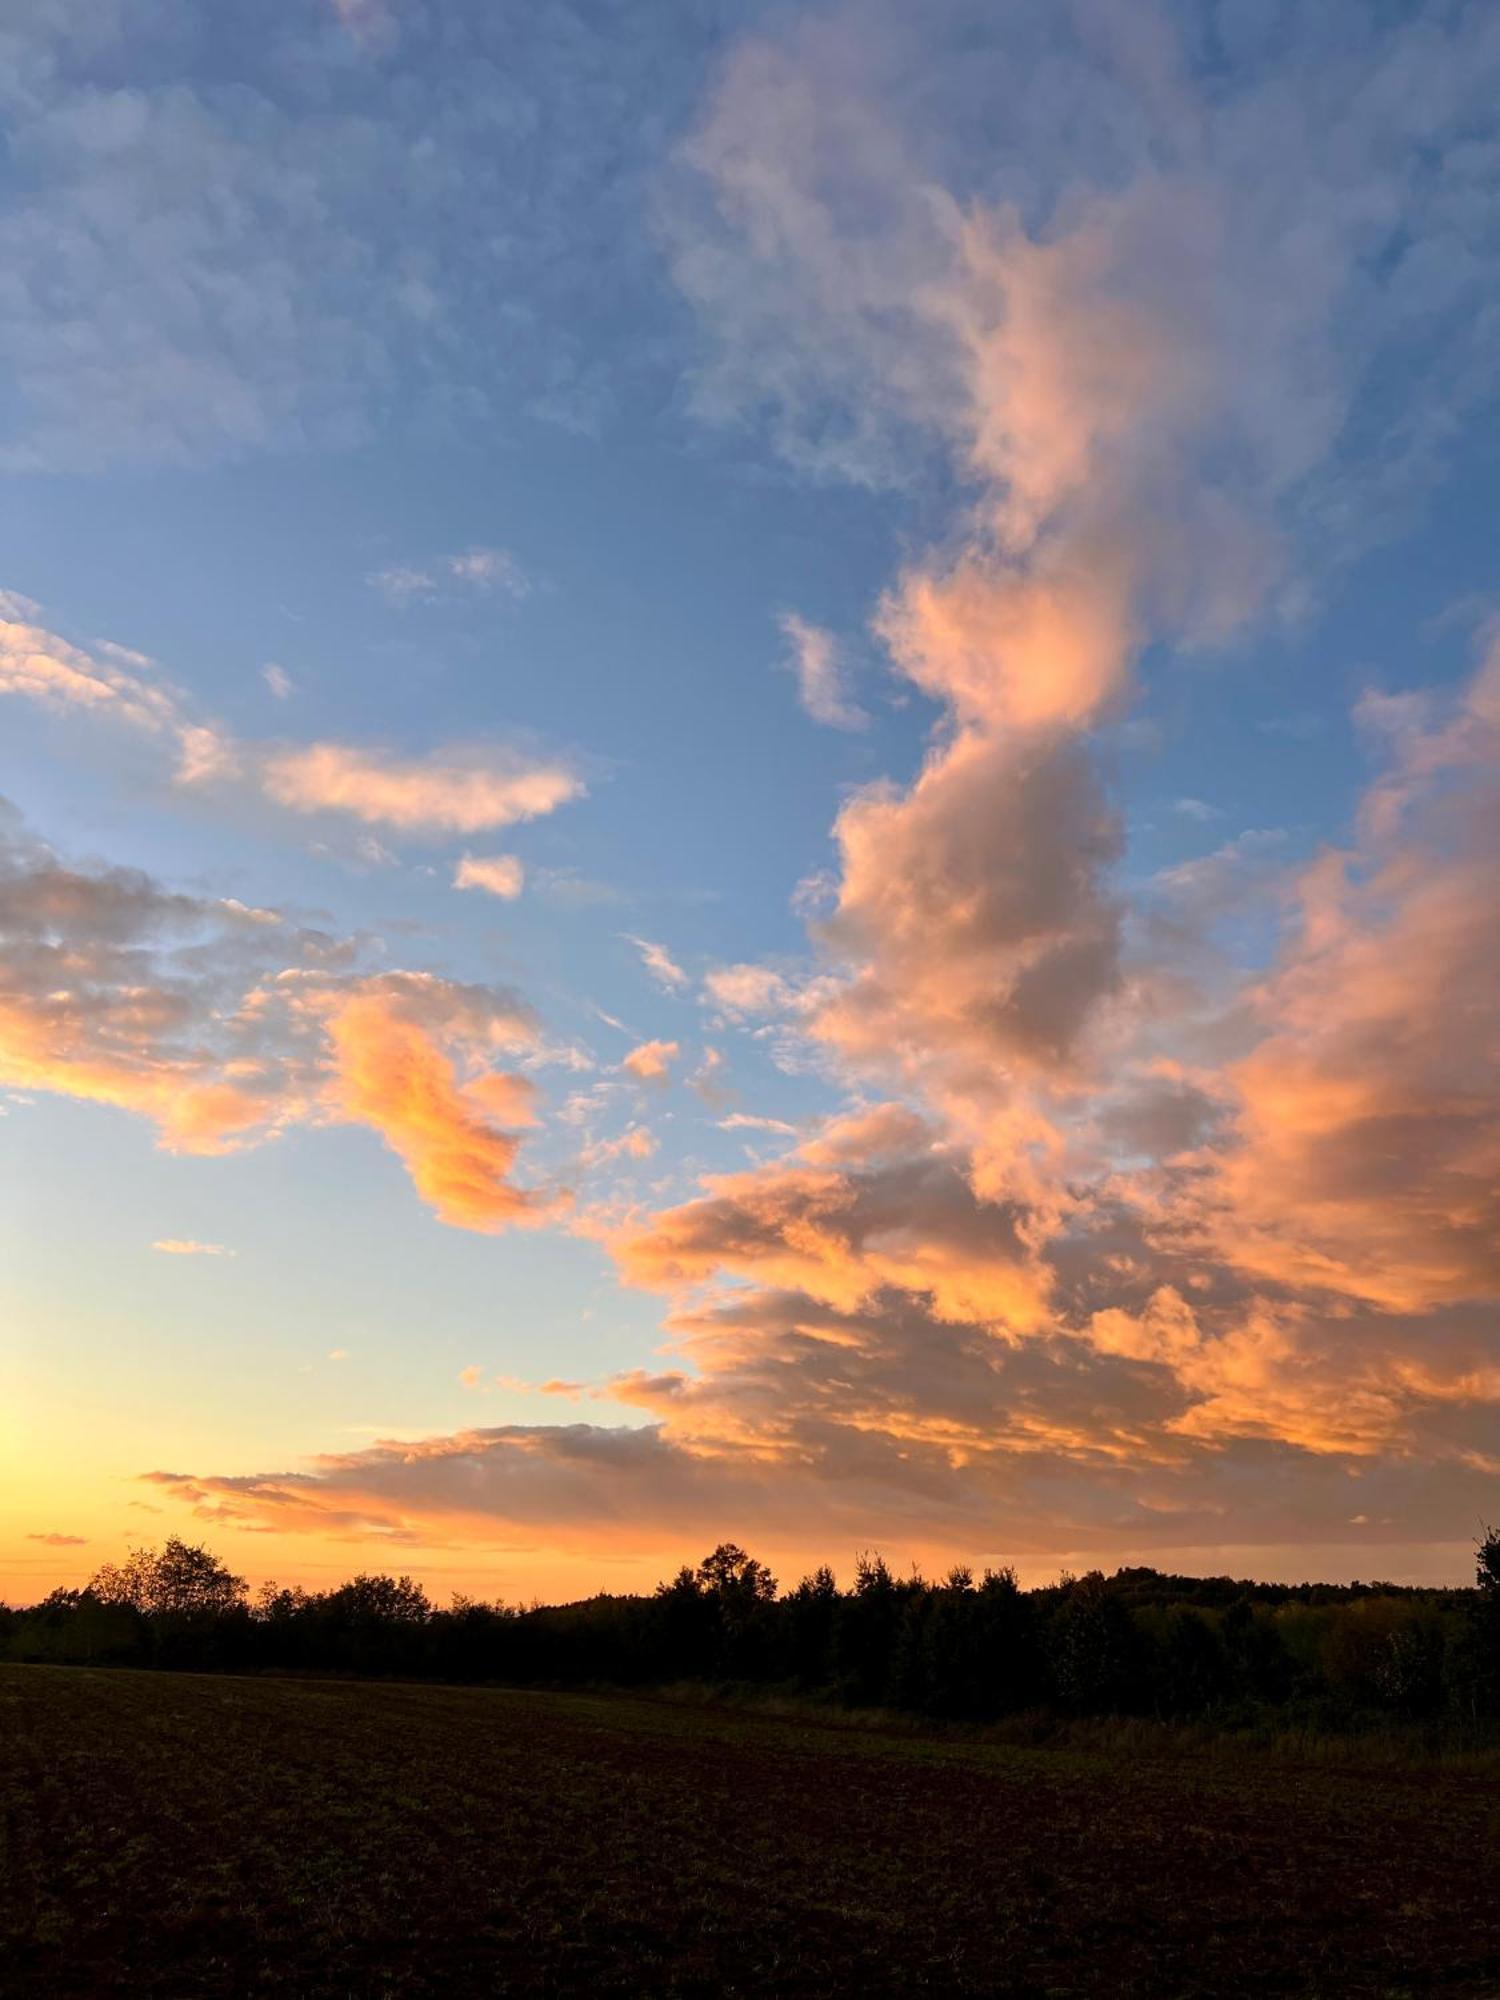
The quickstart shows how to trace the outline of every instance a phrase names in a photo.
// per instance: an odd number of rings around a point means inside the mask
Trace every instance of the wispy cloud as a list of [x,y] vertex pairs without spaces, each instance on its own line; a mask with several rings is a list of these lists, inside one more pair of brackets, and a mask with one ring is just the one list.
[[680,991],[689,984],[688,975],[672,957],[664,945],[632,934],[622,934],[626,940],[636,948],[647,972],[658,985],[668,992]]
[[768,966],[745,963],[712,969],[705,977],[703,984],[705,998],[731,1016],[751,1016],[776,1012],[791,1005],[795,997],[794,988],[781,973]]
[[396,565],[368,574],[367,582],[393,606],[404,609],[412,604],[464,593],[487,595],[497,591],[517,601],[531,594],[532,581],[515,556],[502,548],[474,547],[420,566]]
[[175,1257],[203,1257],[218,1258],[233,1257],[236,1253],[231,1249],[216,1243],[180,1238],[164,1238],[154,1241],[151,1247],[154,1251]]
[[783,613],[779,626],[788,645],[790,666],[796,675],[799,699],[804,710],[813,720],[842,730],[858,730],[869,726],[869,715],[852,699],[848,667],[836,637],[826,629],[810,624],[795,613]]
[[797,1136],[797,1128],[788,1122],[767,1116],[736,1112],[718,1121],[721,1129],[728,1131],[748,1130],[764,1132],[791,1137]]
[[224,0],[211,37],[185,37],[170,5],[91,15],[83,33],[72,5],[31,7],[7,21],[5,100],[8,152],[25,192],[0,217],[0,266],[8,278],[0,363],[11,390],[0,425],[0,467],[27,471],[146,461],[180,464],[279,450],[342,450],[393,429],[499,435],[521,413],[583,431],[601,421],[624,363],[607,366],[608,337],[594,309],[603,284],[615,305],[607,321],[649,308],[654,268],[642,217],[661,142],[639,105],[680,96],[723,29],[673,8],[650,20],[579,19],[569,34],[548,37],[484,6],[449,9],[443,19],[373,0],[343,0],[348,37],[330,31],[331,7],[258,10],[243,0]]
[[[55,713],[124,728],[160,744],[170,762],[171,782],[200,790],[243,784],[254,788],[272,803],[300,814],[333,814],[419,836],[483,832],[543,816],[584,795],[584,781],[569,762],[508,747],[466,743],[421,756],[335,741],[294,744],[242,741],[208,718],[145,656],[105,642],[86,650],[37,625],[0,621],[0,694],[21,697]],[[281,698],[282,688],[267,669],[268,686]]]

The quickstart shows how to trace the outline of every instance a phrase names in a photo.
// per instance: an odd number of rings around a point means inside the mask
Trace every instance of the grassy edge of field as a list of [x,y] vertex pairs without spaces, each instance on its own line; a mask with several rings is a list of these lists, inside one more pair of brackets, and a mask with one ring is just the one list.
[[1069,1716],[1040,1708],[985,1722],[943,1720],[879,1706],[852,1707],[818,1696],[759,1683],[682,1681],[646,1686],[623,1686],[606,1682],[552,1686],[354,1675],[323,1672],[230,1671],[12,1662],[0,1664],[63,1673],[176,1680],[383,1688],[547,1699],[564,1709],[597,1703],[613,1710],[686,1711],[709,1723],[715,1717],[831,1733],[865,1742],[883,1741],[940,1756],[969,1757],[976,1751],[1028,1753],[1067,1764],[1170,1762],[1236,1768],[1252,1762],[1283,1767],[1500,1778],[1500,1742],[1469,1740],[1428,1724],[1395,1723],[1337,1732],[1287,1725],[1273,1717],[1251,1724],[1129,1716]]

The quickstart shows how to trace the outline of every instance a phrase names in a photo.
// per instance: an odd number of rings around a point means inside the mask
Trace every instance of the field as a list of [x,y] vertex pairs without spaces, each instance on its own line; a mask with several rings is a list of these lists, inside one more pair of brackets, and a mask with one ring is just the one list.
[[641,1699],[12,1666],[0,1670],[0,1986],[6,1994],[215,1996],[539,1993],[1187,1995],[1500,1993],[1500,1789],[1483,1772],[984,1744]]

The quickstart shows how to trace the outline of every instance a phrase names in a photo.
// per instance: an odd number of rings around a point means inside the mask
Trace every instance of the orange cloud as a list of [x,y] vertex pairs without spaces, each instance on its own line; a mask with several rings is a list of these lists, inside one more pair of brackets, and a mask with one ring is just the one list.
[[661,1083],[666,1081],[671,1063],[680,1056],[680,1046],[676,1041],[652,1040],[632,1048],[621,1060],[621,1067],[643,1082]]
[[[550,1204],[532,1191],[516,1187],[508,1178],[520,1143],[517,1136],[498,1127],[491,1116],[496,1081],[510,1094],[524,1081],[485,1072],[465,1084],[433,1026],[471,1053],[476,1039],[469,1009],[454,1009],[436,981],[416,987],[408,982],[376,981],[334,1000],[326,1020],[333,1056],[332,1100],[341,1116],[375,1129],[403,1161],[418,1192],[442,1221],[454,1226],[492,1232],[517,1221],[537,1221]],[[516,1021],[498,1015],[480,1024],[482,1041],[514,1037]]]
[[1238,1097],[1234,1142],[1215,1163],[1207,1187],[1216,1247],[1235,1264],[1292,1285],[1326,1290],[1402,1312],[1500,1293],[1500,898],[1496,886],[1496,830],[1500,825],[1500,648],[1498,644],[1446,722],[1407,735],[1390,773],[1373,788],[1365,816],[1368,840],[1360,853],[1324,856],[1301,877],[1301,928],[1284,957],[1253,995],[1264,1035],[1225,1078]]
[[611,1244],[626,1282],[666,1290],[701,1284],[724,1274],[748,1276],[761,1285],[798,1290],[843,1312],[856,1312],[886,1287],[923,1294],[937,1318],[985,1323],[1012,1333],[1036,1327],[1045,1308],[1048,1281],[1007,1208],[979,1201],[952,1161],[937,1157],[841,1170],[788,1161],[741,1174],[709,1177],[704,1198],[658,1214],[646,1228],[626,1228]]
[[[497,1054],[531,1047],[536,1032],[522,1003],[500,989],[463,986],[428,974],[360,971],[355,947],[239,903],[173,894],[132,869],[70,869],[13,827],[0,822],[0,1082],[117,1106],[152,1120],[165,1147],[182,1152],[222,1153],[297,1123],[360,1122],[377,1130],[408,1167],[416,1188],[446,1222],[486,1230],[541,1217],[549,1203],[510,1181],[520,1128],[535,1122],[535,1089],[528,1079],[495,1066]],[[181,1253],[211,1248],[165,1238],[157,1247]]]

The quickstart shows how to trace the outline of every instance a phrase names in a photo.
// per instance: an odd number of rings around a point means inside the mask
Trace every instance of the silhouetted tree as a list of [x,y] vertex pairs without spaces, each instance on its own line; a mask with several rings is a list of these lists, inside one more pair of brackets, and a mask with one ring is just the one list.
[[1053,1616],[1048,1636],[1048,1656],[1056,1695],[1065,1707],[1082,1712],[1126,1712],[1136,1706],[1141,1692],[1139,1635],[1118,1595],[1112,1594],[1102,1573],[1095,1571],[1068,1583]]
[[776,1581],[767,1569],[735,1543],[721,1543],[701,1562],[696,1573],[697,1581],[702,1589],[718,1597],[725,1603],[748,1603],[774,1600],[776,1593]]
[[787,1669],[804,1688],[822,1687],[832,1675],[834,1633],[840,1600],[833,1570],[823,1565],[810,1575],[803,1578],[787,1599],[788,1649]]
[[214,1616],[240,1608],[246,1601],[245,1579],[233,1575],[208,1549],[170,1537],[159,1551],[144,1549],[134,1551],[122,1565],[104,1565],[89,1582],[88,1590],[104,1603],[125,1604],[148,1617]]
[[732,1679],[763,1678],[773,1649],[772,1621],[768,1613],[776,1598],[776,1580],[766,1568],[735,1543],[721,1543],[699,1564],[695,1580],[716,1617],[718,1642],[715,1671]]
[[854,1591],[842,1599],[835,1629],[835,1686],[842,1699],[858,1705],[878,1704],[889,1699],[895,1644],[910,1586],[899,1585],[879,1552],[861,1552],[856,1559]]

